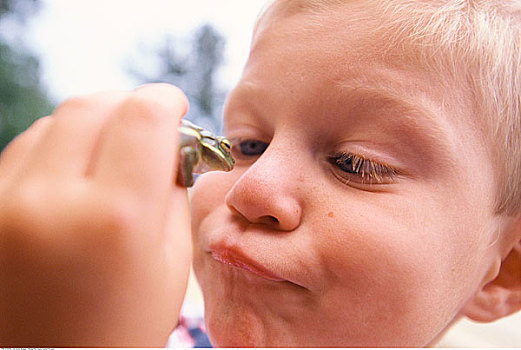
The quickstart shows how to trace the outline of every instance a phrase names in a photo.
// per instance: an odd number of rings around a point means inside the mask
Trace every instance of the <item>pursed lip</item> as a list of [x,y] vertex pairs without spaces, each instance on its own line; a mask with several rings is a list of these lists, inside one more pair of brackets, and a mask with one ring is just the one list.
[[286,279],[282,278],[259,263],[238,251],[228,248],[215,248],[210,250],[213,259],[221,263],[236,267],[247,271],[265,279],[270,281],[279,282],[286,281]]

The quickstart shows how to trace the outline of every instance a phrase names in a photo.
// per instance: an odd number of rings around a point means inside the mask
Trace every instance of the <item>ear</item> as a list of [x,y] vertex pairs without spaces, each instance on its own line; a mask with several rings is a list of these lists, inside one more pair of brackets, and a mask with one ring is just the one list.
[[502,262],[498,262],[499,272],[496,278],[487,284],[478,292],[474,296],[463,308],[462,313],[474,321],[483,322],[491,322],[521,310],[521,240],[514,245],[514,246],[508,255]]

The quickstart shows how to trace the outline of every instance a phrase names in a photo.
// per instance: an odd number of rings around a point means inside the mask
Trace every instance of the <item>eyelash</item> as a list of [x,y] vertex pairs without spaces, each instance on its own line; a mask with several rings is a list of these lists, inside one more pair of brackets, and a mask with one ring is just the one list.
[[[352,181],[364,184],[382,184],[390,182],[399,173],[391,167],[368,159],[363,157],[346,152],[339,152],[328,157],[328,162],[340,170],[343,174],[336,175],[341,177],[343,182],[347,183]],[[232,142],[232,152],[236,158],[249,159],[260,156],[268,146],[270,144],[258,140],[250,139],[234,139]],[[258,147],[254,154],[246,154],[245,147],[253,148]]]
[[363,184],[383,184],[389,182],[397,175],[397,171],[391,167],[368,159],[363,157],[346,152],[340,152],[328,157],[328,161],[339,169],[344,173],[342,176],[345,181],[350,182],[354,176],[358,177],[358,181]]

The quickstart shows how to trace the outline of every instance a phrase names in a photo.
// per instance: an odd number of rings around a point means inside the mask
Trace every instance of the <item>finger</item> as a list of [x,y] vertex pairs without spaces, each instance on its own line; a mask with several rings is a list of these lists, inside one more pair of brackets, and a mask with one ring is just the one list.
[[135,90],[115,111],[104,133],[104,137],[100,145],[99,156],[95,165],[94,176],[99,183],[113,189],[120,189],[131,192],[143,200],[148,198],[155,202],[159,198],[167,198],[171,190],[177,171],[179,140],[178,129],[179,121],[186,112],[188,107],[186,96],[176,87],[165,84],[151,84]]
[[162,238],[168,248],[172,251],[174,256],[178,256],[177,259],[181,259],[181,255],[186,258],[191,258],[191,220],[187,188],[176,188],[171,194],[164,225],[165,229],[165,234]]
[[171,315],[178,315],[185,295],[192,259],[192,251],[190,229],[190,215],[187,192],[185,188],[177,187],[172,194],[170,204],[167,213],[165,228],[162,244],[168,266],[168,273],[165,274],[165,278],[170,278],[171,290],[169,290],[169,299],[172,303]]
[[102,129],[113,109],[127,96],[129,92],[117,91],[102,92],[83,97],[77,97],[66,100],[53,113],[54,123],[45,134],[39,147],[35,152],[34,160],[31,169],[33,175],[40,176],[48,175],[54,177],[61,177],[70,175],[83,176],[86,172]]
[[27,162],[29,156],[35,148],[37,148],[43,136],[53,122],[53,120],[49,115],[38,119],[25,131],[20,134],[9,143],[0,155],[0,178],[6,178],[14,176],[20,172],[22,168]]

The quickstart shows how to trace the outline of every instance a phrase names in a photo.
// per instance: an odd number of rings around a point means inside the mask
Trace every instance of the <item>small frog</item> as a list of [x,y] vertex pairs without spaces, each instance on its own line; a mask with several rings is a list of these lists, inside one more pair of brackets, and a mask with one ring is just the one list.
[[178,184],[187,187],[191,187],[194,182],[193,174],[201,174],[210,171],[216,170],[229,171],[233,169],[235,162],[231,154],[231,145],[229,140],[224,137],[214,135],[210,132],[186,120],[182,120],[178,130],[180,134],[180,160],[177,180]]

